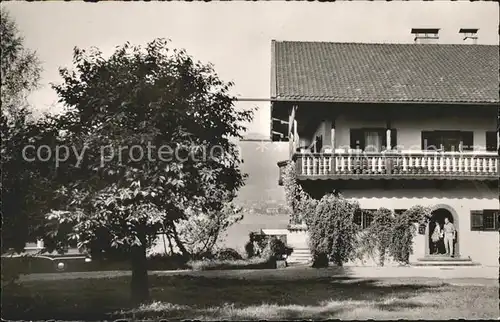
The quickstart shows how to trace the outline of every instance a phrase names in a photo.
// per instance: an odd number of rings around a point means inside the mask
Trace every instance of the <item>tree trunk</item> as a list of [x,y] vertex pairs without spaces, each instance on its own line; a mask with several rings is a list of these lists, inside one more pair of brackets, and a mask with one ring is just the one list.
[[176,230],[175,225],[173,222],[171,226],[172,232],[172,236],[182,254],[185,258],[189,258],[190,256],[190,254],[184,246],[180,239]]
[[131,252],[132,279],[131,282],[131,297],[133,302],[137,304],[145,302],[149,300],[149,293],[148,276],[147,267],[146,248],[144,244],[140,246],[136,246],[132,247]]

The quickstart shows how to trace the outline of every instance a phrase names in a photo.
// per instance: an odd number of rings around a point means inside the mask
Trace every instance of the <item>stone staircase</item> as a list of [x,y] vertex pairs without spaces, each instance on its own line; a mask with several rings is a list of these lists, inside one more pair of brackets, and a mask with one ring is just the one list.
[[309,248],[294,248],[293,252],[292,253],[287,259],[287,263],[291,265],[296,264],[307,264],[311,262],[312,256],[310,251]]
[[472,261],[470,257],[465,258],[457,257],[452,257],[440,255],[432,255],[417,259],[418,260],[410,265],[417,266],[479,266],[480,264]]

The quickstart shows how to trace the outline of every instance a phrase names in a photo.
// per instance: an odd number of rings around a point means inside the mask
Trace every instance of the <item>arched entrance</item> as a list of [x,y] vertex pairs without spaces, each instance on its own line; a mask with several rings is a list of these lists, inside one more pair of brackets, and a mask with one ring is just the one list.
[[441,230],[444,226],[444,222],[446,217],[452,223],[453,223],[457,231],[456,236],[454,243],[454,256],[458,258],[460,253],[459,248],[459,240],[458,217],[455,212],[452,208],[446,205],[439,205],[434,208],[431,217],[427,225],[426,232],[426,248],[425,252],[426,256],[444,256],[445,252],[445,248],[443,239],[439,240],[438,244],[434,244],[431,239],[432,234],[437,224],[440,224]]

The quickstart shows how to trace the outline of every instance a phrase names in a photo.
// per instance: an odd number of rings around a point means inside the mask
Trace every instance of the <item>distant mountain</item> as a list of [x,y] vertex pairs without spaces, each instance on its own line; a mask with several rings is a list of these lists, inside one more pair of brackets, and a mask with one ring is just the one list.
[[241,170],[248,175],[245,185],[239,190],[235,203],[244,208],[244,219],[240,222],[230,227],[227,233],[224,244],[227,247],[237,248],[242,252],[244,244],[248,241],[248,233],[252,231],[258,231],[264,228],[269,228],[282,229],[287,227],[289,216],[289,211],[286,205],[284,188],[278,185],[279,169],[276,162],[288,159],[288,142],[272,142],[265,135],[257,133],[250,133],[246,136],[246,140],[242,140],[237,143],[240,149],[242,159]]
[[239,141],[239,145],[243,162],[241,166],[242,171],[248,175],[245,185],[239,191],[236,203],[254,210],[255,213],[269,213],[267,208],[276,208],[280,210],[272,210],[271,212],[283,212],[285,205],[285,196],[283,187],[278,185],[279,169],[276,162],[288,159],[288,143],[279,142],[257,141]]

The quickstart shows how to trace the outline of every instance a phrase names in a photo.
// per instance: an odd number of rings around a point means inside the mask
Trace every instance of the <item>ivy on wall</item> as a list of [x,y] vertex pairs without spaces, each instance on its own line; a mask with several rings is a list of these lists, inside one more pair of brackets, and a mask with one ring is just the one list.
[[286,166],[283,173],[283,183],[287,205],[290,209],[291,213],[290,220],[291,225],[306,224],[312,218],[317,204],[317,200],[313,199],[301,186],[297,179],[296,173],[295,162],[290,160]]
[[327,194],[320,200],[313,199],[303,188],[297,180],[295,162],[289,161],[283,172],[283,183],[287,204],[291,212],[290,225],[306,224],[309,231],[309,240],[314,263],[327,262],[318,266],[328,265],[328,260],[334,260],[338,266],[355,256],[360,259],[366,257],[377,258],[378,265],[383,266],[390,257],[402,264],[409,264],[409,258],[413,251],[413,239],[416,235],[417,230],[415,224],[427,224],[431,216],[430,208],[417,205],[410,208],[401,214],[395,215],[393,211],[382,207],[376,211],[371,225],[365,230],[360,230],[354,223],[354,212],[360,209],[358,204],[347,200],[337,193]]

